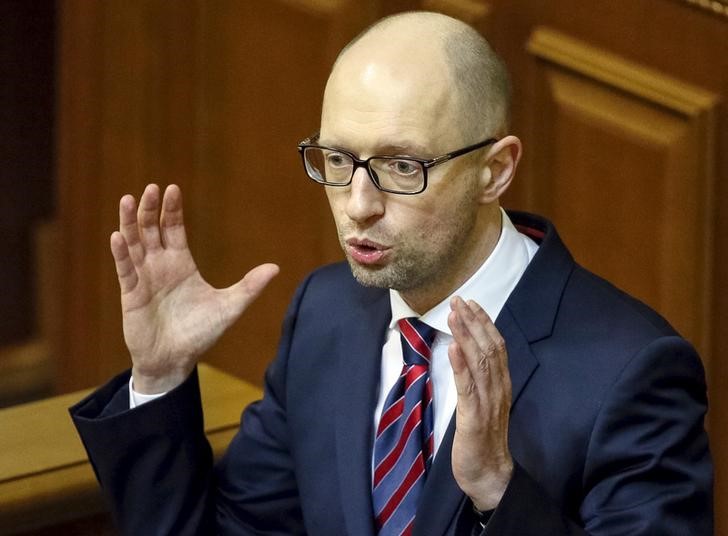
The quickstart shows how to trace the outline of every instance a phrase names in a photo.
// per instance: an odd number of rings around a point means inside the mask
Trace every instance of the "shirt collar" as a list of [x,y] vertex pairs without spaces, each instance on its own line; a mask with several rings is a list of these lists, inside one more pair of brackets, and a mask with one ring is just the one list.
[[501,209],[502,220],[500,237],[494,249],[474,274],[453,293],[424,314],[419,315],[408,306],[398,291],[390,289],[390,301],[392,317],[389,327],[393,330],[400,319],[414,316],[441,332],[452,335],[451,331],[447,323],[447,318],[450,311],[449,300],[453,295],[457,295],[467,301],[472,299],[484,309],[494,322],[511,292],[517,283],[537,249],[537,245],[527,237],[518,232],[505,212]]

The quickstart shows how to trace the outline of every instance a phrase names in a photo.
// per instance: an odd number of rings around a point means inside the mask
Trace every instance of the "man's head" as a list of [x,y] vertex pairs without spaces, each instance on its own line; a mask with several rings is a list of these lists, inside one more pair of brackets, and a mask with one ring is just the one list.
[[506,134],[508,111],[508,78],[501,62],[477,32],[458,20],[432,13],[409,13],[384,19],[359,36],[343,50],[333,67],[324,96],[319,144],[350,151],[363,160],[374,155],[399,155],[430,159],[495,136],[501,141],[429,169],[427,190],[412,196],[387,193],[378,190],[363,167],[356,170],[348,187],[326,187],[341,242],[356,278],[365,285],[398,289],[413,308],[422,312],[436,304],[466,280],[492,251],[501,230],[498,198],[508,186],[520,156],[520,141]]
[[[433,12],[409,12],[382,19],[361,33],[342,49],[332,69],[332,73],[349,51],[366,38],[373,46],[381,45],[382,51],[397,49],[404,55],[409,54],[406,45],[412,46],[418,56],[414,60],[421,59],[423,72],[432,74],[447,80],[458,101],[459,123],[463,133],[474,139],[484,138],[489,133],[504,135],[508,129],[510,105],[510,82],[506,66],[478,31],[459,20]],[[444,61],[445,72],[435,73],[433,61],[437,58]],[[387,39],[388,43],[376,43],[381,39]]]

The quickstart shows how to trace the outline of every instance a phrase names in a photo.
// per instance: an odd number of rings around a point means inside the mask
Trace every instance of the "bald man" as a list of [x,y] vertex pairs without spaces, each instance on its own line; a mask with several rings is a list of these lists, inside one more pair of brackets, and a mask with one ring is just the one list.
[[119,278],[125,335],[133,367],[73,408],[72,415],[124,534],[501,535],[589,534],[712,535],[712,470],[703,423],[706,406],[704,374],[697,353],[656,313],[575,264],[550,222],[531,214],[502,211],[498,200],[513,179],[521,153],[520,139],[508,134],[508,77],[501,62],[477,32],[459,21],[431,13],[410,13],[382,20],[345,47],[334,65],[324,95],[320,131],[298,145],[306,174],[325,188],[347,263],[320,268],[300,285],[287,312],[278,354],[266,373],[264,398],[246,409],[240,430],[216,468],[204,436],[195,364],[277,273],[276,265],[260,265],[229,289],[215,290],[200,276],[186,243],[180,189],[148,186],[138,202],[129,195],[120,201],[120,228],[110,239]]

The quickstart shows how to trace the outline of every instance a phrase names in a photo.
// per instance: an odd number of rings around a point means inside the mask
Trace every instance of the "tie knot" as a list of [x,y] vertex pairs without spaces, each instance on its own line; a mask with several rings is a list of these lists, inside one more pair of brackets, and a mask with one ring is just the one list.
[[437,332],[436,329],[422,322],[415,317],[400,319],[398,323],[400,329],[403,354],[403,359],[406,365],[424,365],[429,366],[431,359],[431,347]]

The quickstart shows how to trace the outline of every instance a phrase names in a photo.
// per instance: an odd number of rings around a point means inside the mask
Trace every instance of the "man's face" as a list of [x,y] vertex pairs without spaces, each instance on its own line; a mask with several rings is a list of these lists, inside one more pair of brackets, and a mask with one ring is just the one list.
[[[398,289],[407,298],[408,293],[427,297],[426,302],[443,299],[455,284],[462,283],[473,270],[472,252],[476,249],[479,180],[471,157],[465,156],[429,170],[427,190],[411,196],[380,192],[372,183],[365,169],[358,168],[349,187],[325,187],[336,224],[340,242],[355,277],[364,285]],[[434,62],[432,57],[419,59],[410,54],[397,60],[390,54],[363,54],[358,50],[348,52],[332,74],[324,98],[320,144],[349,150],[363,159],[373,155],[402,155],[429,158],[457,149],[476,140],[463,140],[458,127],[457,105],[446,74],[446,67]],[[421,66],[434,65],[429,71]]]

